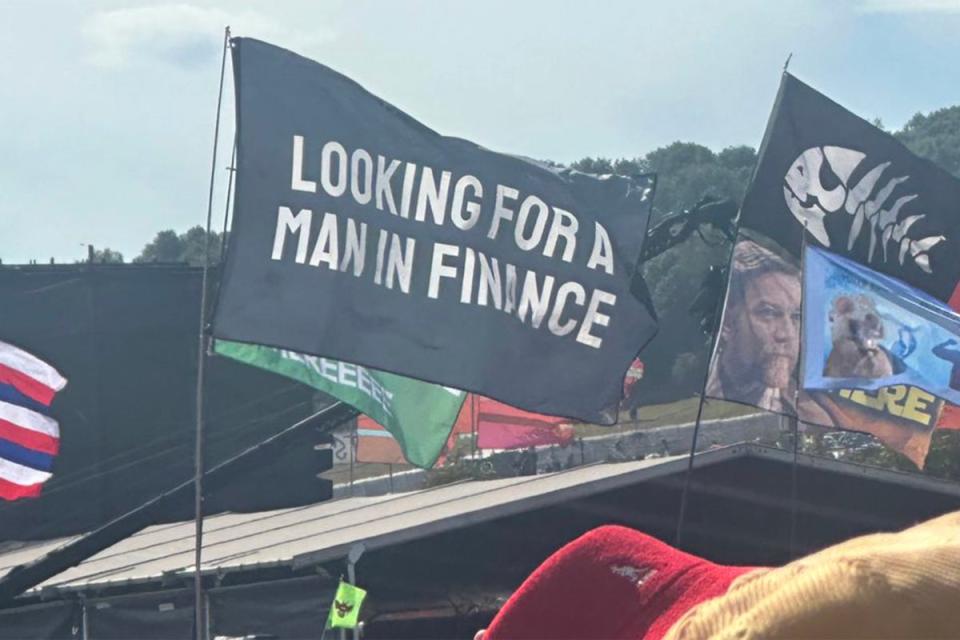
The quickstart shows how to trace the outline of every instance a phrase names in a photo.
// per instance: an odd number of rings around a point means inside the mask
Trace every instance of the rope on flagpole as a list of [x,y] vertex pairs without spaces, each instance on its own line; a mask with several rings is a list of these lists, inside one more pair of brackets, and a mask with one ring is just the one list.
[[230,42],[230,29],[228,25],[224,31],[224,37],[217,102],[207,209],[204,264],[203,268],[198,343],[196,402],[196,425],[194,491],[195,495],[194,590],[195,640],[203,640],[205,636],[205,611],[201,569],[202,562],[203,514],[203,477],[205,468],[204,455],[204,391],[207,338],[207,295],[210,260],[210,238],[218,145],[226,60]]

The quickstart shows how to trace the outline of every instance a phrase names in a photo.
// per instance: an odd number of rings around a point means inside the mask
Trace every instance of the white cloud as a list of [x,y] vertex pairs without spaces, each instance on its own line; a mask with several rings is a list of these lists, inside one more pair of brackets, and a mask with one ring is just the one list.
[[321,30],[310,33],[286,28],[256,11],[233,12],[217,8],[206,8],[183,3],[101,11],[90,17],[83,25],[82,32],[88,48],[88,61],[96,66],[118,68],[158,62],[180,67],[193,67],[218,54],[221,49],[224,28],[229,25],[235,35],[250,35],[267,40],[282,41],[287,46],[304,49],[332,40],[333,33]]
[[960,0],[861,0],[857,10],[864,13],[960,13]]

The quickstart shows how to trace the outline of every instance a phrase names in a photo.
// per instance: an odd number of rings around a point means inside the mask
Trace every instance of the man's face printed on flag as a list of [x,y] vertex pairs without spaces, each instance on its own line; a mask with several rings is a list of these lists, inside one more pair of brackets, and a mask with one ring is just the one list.
[[732,349],[741,356],[741,365],[747,367],[768,387],[785,388],[789,385],[799,354],[801,286],[798,278],[779,271],[773,271],[747,278],[741,302],[737,307],[731,334]]
[[711,393],[733,400],[744,402],[775,411],[784,411],[794,404],[796,372],[800,349],[801,286],[798,269],[752,241],[741,241],[737,246],[732,267],[729,296],[722,329],[721,340],[711,376]]

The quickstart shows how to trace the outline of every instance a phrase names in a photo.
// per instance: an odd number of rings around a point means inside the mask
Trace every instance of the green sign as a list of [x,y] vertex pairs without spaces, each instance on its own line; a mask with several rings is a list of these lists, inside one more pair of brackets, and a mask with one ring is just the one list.
[[354,407],[386,428],[399,443],[408,462],[423,468],[431,468],[441,453],[466,396],[465,392],[336,360],[258,345],[221,340],[215,340],[214,351],[219,354],[297,380],[332,396]]

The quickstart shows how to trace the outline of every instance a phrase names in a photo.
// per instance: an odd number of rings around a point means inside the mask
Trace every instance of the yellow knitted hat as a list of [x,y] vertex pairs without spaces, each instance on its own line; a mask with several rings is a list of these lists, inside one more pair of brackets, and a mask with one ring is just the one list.
[[737,579],[723,596],[709,600],[689,610],[668,632],[663,640],[693,640],[819,638],[921,639],[960,638],[960,512],[954,512],[894,534],[875,534],[856,538],[795,561],[781,568],[756,570]]

